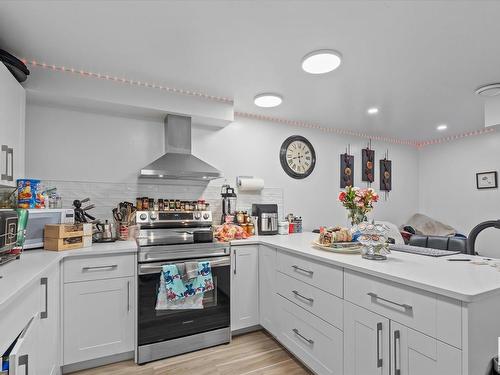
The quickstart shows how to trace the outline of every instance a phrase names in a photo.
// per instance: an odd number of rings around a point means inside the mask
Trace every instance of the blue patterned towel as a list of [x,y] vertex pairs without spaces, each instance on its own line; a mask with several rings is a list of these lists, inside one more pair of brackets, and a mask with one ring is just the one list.
[[204,293],[213,290],[214,288],[213,280],[211,271],[210,262],[198,262],[198,276],[186,282],[183,281],[176,265],[172,264],[163,265],[160,277],[160,285],[157,298],[157,309],[169,309],[173,302],[183,301],[187,298],[200,295],[196,300],[201,301]]

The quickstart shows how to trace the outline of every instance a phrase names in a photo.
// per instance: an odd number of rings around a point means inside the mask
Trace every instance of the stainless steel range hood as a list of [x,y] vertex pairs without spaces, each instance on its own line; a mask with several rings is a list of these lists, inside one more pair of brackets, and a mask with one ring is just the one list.
[[204,181],[222,177],[221,172],[209,164],[196,157],[191,154],[191,117],[175,115],[168,115],[165,119],[165,154],[140,170],[140,178],[171,179],[178,179]]

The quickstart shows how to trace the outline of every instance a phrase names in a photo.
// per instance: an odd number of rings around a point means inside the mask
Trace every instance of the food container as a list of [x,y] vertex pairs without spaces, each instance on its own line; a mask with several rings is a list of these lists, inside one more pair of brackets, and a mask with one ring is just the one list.
[[236,215],[236,220],[238,224],[241,224],[246,223],[245,219],[245,215],[243,211],[238,211]]
[[293,223],[289,223],[289,234],[291,234],[295,233],[295,223],[291,222]]
[[289,222],[287,221],[280,221],[278,224],[278,234],[282,235],[286,235],[289,234]]
[[255,235],[255,228],[253,224],[251,223],[247,223],[247,225],[246,230],[248,235],[251,236]]
[[30,179],[18,179],[17,182],[18,208],[30,209],[31,208],[45,208],[45,200],[40,189],[40,180]]

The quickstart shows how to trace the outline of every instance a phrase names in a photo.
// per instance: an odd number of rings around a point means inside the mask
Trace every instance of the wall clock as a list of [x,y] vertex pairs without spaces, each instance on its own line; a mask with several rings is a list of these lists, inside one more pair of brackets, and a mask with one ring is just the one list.
[[311,143],[305,138],[301,136],[295,135],[286,139],[283,143],[280,150],[280,160],[283,170],[291,177],[297,179],[303,179],[310,175],[314,170],[316,159],[315,151]]

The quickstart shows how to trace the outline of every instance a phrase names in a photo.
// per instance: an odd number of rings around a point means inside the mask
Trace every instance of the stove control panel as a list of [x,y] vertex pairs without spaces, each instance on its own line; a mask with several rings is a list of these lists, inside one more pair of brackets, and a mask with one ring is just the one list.
[[186,224],[203,224],[207,225],[212,223],[212,211],[136,211],[136,220],[137,224],[156,224],[154,225],[168,224],[172,225],[179,224],[179,226]]

